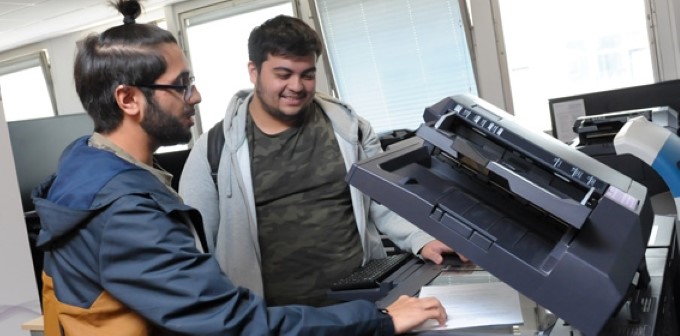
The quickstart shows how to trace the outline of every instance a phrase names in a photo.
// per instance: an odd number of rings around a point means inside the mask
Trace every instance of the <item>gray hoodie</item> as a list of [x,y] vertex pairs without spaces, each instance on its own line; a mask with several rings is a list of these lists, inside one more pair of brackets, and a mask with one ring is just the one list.
[[[202,215],[210,252],[214,253],[222,269],[235,284],[248,288],[263,296],[260,253],[250,163],[250,158],[245,129],[248,104],[252,97],[252,90],[242,90],[235,94],[227,109],[223,125],[225,140],[218,172],[219,197],[211,177],[207,154],[207,132],[203,133],[192,148],[182,173],[179,185],[179,193],[187,204],[198,209]],[[351,188],[352,203],[364,254],[363,262],[387,256],[379,232],[386,234],[400,249],[416,254],[423,246],[434,238],[381,205],[373,201],[355,188]],[[357,161],[371,157],[381,152],[379,140],[369,123],[354,112],[351,107],[333,98],[317,92],[314,99],[331,121],[347,170]],[[362,135],[359,140],[359,128]]]

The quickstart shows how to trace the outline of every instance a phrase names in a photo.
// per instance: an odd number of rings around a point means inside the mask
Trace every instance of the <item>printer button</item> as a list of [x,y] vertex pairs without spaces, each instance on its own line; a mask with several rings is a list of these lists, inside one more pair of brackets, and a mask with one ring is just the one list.
[[441,223],[450,229],[451,229],[467,239],[469,239],[470,235],[472,234],[473,230],[472,228],[464,224],[459,220],[455,219],[454,217],[450,215],[445,213],[442,219]]
[[487,238],[477,232],[474,232],[470,238],[469,240],[476,245],[481,248],[485,250],[489,250],[492,245],[493,242]]
[[436,221],[436,222],[440,222],[444,213],[443,210],[437,207],[434,210],[430,216],[430,218]]

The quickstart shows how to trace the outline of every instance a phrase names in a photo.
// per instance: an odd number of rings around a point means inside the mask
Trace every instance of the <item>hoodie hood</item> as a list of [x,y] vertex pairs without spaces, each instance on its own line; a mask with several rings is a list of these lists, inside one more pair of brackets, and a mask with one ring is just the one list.
[[[234,94],[230,102],[226,112],[223,124],[223,132],[225,135],[225,148],[231,152],[235,152],[246,142],[245,126],[249,103],[252,99],[255,93],[253,89],[243,89]],[[316,92],[314,96],[313,100],[324,112],[334,126],[335,133],[351,143],[356,144],[359,140],[357,136],[359,127],[358,122],[359,117],[353,109],[347,104],[335,98],[320,92]]]
[[76,140],[65,149],[60,159],[56,172],[49,179],[38,186],[33,190],[32,195],[41,224],[41,228],[37,242],[38,247],[43,247],[66,235],[97,213],[99,209],[110,202],[102,202],[94,203],[95,197],[105,184],[122,172],[132,170],[144,170],[137,166],[118,157],[114,153],[88,146],[87,142],[90,136],[84,136]]

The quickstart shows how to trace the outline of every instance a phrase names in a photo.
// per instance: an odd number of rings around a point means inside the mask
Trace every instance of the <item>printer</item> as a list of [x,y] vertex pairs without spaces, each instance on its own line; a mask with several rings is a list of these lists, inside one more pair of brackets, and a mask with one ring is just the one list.
[[620,310],[630,293],[645,282],[645,251],[653,220],[653,215],[645,186],[581,152],[545,134],[527,129],[514,120],[513,116],[475,96],[464,94],[446,98],[424,110],[424,123],[416,130],[416,136],[392,145],[383,153],[354,164],[346,177],[350,184],[465,256],[498,278],[587,335],[597,335],[609,319]]
[[642,117],[649,121],[674,133],[677,134],[679,127],[678,113],[672,108],[668,106],[657,106],[646,108],[612,112],[603,114],[591,115],[578,117],[575,121],[572,128],[574,132],[578,135],[578,141],[580,145],[594,147],[598,144],[611,144],[615,136],[624,125],[630,120],[637,117]]
[[647,108],[618,111],[595,115],[582,116],[576,119],[573,125],[573,130],[579,137],[571,144],[580,151],[602,162],[641,183],[647,187],[650,196],[659,194],[668,191],[668,187],[657,171],[648,164],[640,160],[638,156],[631,153],[626,153],[615,150],[614,139],[621,129],[630,121],[634,119],[642,119],[672,134],[678,135],[680,128],[680,122],[678,118],[678,112],[669,106],[656,106]]

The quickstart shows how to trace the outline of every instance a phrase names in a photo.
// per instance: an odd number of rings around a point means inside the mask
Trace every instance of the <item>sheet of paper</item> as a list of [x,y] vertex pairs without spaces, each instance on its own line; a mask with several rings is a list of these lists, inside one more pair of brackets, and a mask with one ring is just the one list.
[[565,142],[573,140],[577,135],[572,129],[575,121],[578,117],[586,115],[585,104],[583,99],[571,100],[552,104],[556,127],[555,133],[558,140]]
[[423,286],[420,292],[419,297],[436,297],[441,301],[447,312],[448,318],[446,325],[440,327],[435,320],[429,320],[416,330],[444,330],[485,326],[510,325],[518,325],[523,324],[519,295],[514,289],[502,282],[490,282],[486,283],[465,284],[449,286]]

